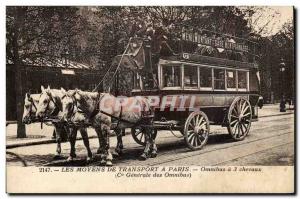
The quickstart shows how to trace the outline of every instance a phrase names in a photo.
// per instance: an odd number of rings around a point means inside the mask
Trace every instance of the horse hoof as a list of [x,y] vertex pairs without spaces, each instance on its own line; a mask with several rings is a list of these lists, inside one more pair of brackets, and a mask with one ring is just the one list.
[[100,162],[100,164],[101,166],[105,166],[106,165],[106,161],[102,159]]
[[110,166],[109,167],[113,166],[112,161],[108,160],[106,162],[106,166]]
[[140,160],[145,161],[147,158],[147,156],[144,152],[141,156],[140,154]]
[[73,157],[68,157],[67,162],[71,162],[75,159]]
[[92,161],[92,157],[87,157],[86,160],[87,163],[90,163]]
[[122,150],[120,149],[115,149],[115,153],[119,154],[117,155],[119,156],[123,154]]
[[103,150],[98,148],[96,154],[103,154],[105,152]]
[[54,154],[56,155],[52,158],[55,160],[61,159],[63,157],[59,154]]
[[121,155],[115,151],[112,153],[112,156],[117,158],[118,157]]
[[155,151],[154,153],[152,152],[150,156],[150,158],[154,158],[157,157],[157,153]]

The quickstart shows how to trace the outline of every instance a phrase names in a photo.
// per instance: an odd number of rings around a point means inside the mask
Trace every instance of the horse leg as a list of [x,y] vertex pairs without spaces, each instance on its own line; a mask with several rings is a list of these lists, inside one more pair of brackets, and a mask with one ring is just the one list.
[[140,157],[141,160],[145,160],[149,157],[149,153],[151,148],[150,138],[151,139],[150,135],[151,131],[148,130],[150,129],[144,128],[141,129],[145,132],[145,142],[146,144],[143,152],[141,156]]
[[121,129],[116,129],[115,131],[117,138],[117,145],[115,151],[118,155],[121,155],[122,153],[123,146],[122,137],[122,133],[123,133]]
[[77,129],[73,128],[70,128],[70,134],[69,139],[71,148],[70,150],[70,154],[67,160],[68,161],[73,161],[74,158],[76,158],[75,146],[76,142],[77,133]]
[[151,158],[155,158],[157,155],[157,147],[155,143],[155,139],[153,135],[154,131],[152,129],[151,132],[151,140],[150,138],[151,146],[151,152],[150,156]]
[[54,157],[54,159],[59,158],[61,155],[61,130],[62,130],[58,124],[53,124],[54,126],[54,130],[56,133],[56,142],[57,144],[56,153]]
[[100,127],[96,127],[95,130],[98,136],[99,143],[99,147],[97,151],[97,154],[100,154],[101,159],[100,164],[103,165],[105,164],[105,141]]
[[100,128],[96,127],[98,128],[95,128],[96,133],[98,138],[99,144],[99,146],[96,153],[101,155],[102,153],[103,155],[103,144],[104,144],[103,140],[103,136]]
[[90,148],[88,135],[86,130],[85,128],[81,128],[80,130],[81,136],[83,140],[83,142],[87,150],[88,155],[86,161],[89,162],[92,160],[92,153]]
[[112,154],[110,150],[110,140],[109,136],[110,126],[106,124],[102,124],[101,127],[101,129],[105,143],[105,154],[106,166],[112,166],[112,162],[113,158]]

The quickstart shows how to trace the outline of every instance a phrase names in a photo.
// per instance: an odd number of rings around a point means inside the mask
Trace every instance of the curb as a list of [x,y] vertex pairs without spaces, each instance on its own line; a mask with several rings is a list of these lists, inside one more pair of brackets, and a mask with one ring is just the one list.
[[277,114],[269,115],[259,116],[258,119],[260,118],[269,117],[279,116],[286,115],[294,114],[294,112],[290,112],[288,113]]
[[[25,143],[21,143],[11,144],[6,145],[6,149],[10,149],[20,147],[30,146],[43,144],[47,144],[56,143],[56,140],[54,139],[47,139],[43,140],[35,141],[30,141]],[[98,138],[97,137],[96,135],[95,135],[87,137],[90,139]],[[111,134],[110,137],[116,137],[116,134]],[[129,132],[125,132],[125,135],[132,134]],[[76,138],[76,140],[82,140],[82,138]],[[69,141],[64,141],[66,142],[61,142],[64,143]]]

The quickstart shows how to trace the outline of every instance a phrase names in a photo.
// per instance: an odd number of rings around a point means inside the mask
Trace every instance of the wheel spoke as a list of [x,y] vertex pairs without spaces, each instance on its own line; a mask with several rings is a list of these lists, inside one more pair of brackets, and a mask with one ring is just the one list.
[[241,113],[241,101],[238,101],[237,105],[238,115]]
[[192,123],[191,123],[190,122],[189,127],[191,126],[193,130],[195,127]]
[[142,133],[140,139],[138,140],[143,141],[144,133]]
[[242,124],[238,125],[240,126],[241,132],[242,133],[241,136],[243,136],[245,132],[243,129],[243,125]]
[[196,117],[196,125],[200,124],[199,123],[200,117],[198,114]]
[[194,126],[198,126],[197,125],[195,117],[191,120],[191,122]]
[[248,126],[245,125],[247,124],[243,123],[241,124],[244,126],[246,133],[248,129]]
[[236,105],[233,109],[232,114],[235,113],[235,115],[239,115]]
[[201,125],[202,126],[199,126],[200,129],[205,125],[208,123],[204,121]]
[[236,129],[237,131],[236,127],[237,129],[238,122],[237,122],[232,129],[234,133],[232,134],[236,134]]
[[242,110],[242,114],[244,110],[247,103],[245,100],[244,102],[241,109]]
[[143,132],[139,131],[135,131],[136,133],[136,137]]
[[237,122],[238,122],[237,118],[236,120],[234,120],[230,123],[230,127],[231,126]]
[[244,115],[243,116],[244,119],[246,117],[252,114],[250,112],[248,113]]
[[193,142],[193,146],[198,146],[198,134],[195,134],[195,138]]
[[188,135],[188,141],[190,142],[194,134],[195,133],[190,133],[192,134]]
[[191,136],[190,144],[192,144],[193,145],[195,138],[196,135],[194,133],[192,137]]
[[204,117],[199,116],[202,118],[200,118],[198,124],[197,122],[197,126],[200,126],[203,121]]
[[249,108],[249,106],[247,106],[247,107],[243,109],[242,114],[244,114]]
[[231,117],[238,119],[238,116],[231,114]]
[[238,132],[236,136],[236,137],[240,137],[240,124],[238,124],[237,127]]
[[[202,143],[205,140],[205,137],[203,136],[203,134],[199,135],[199,138]],[[201,138],[203,138],[201,139]],[[203,139],[203,140],[202,140]]]

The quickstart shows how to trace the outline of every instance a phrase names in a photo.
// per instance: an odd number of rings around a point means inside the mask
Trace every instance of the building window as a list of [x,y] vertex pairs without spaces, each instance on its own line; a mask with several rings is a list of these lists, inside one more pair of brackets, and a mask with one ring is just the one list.
[[198,67],[196,66],[185,66],[184,69],[184,85],[185,87],[196,88],[198,87]]
[[238,71],[238,88],[244,90],[242,89],[247,89],[247,72],[245,71]]
[[236,89],[236,71],[232,70],[226,70],[227,84],[227,88],[230,89]]
[[181,66],[163,66],[163,71],[162,69],[163,77],[163,86],[166,87],[181,87]]
[[225,90],[225,70],[223,69],[214,69],[214,89],[221,90]]
[[201,67],[200,70],[200,87],[203,88],[212,88],[212,69],[210,68]]

